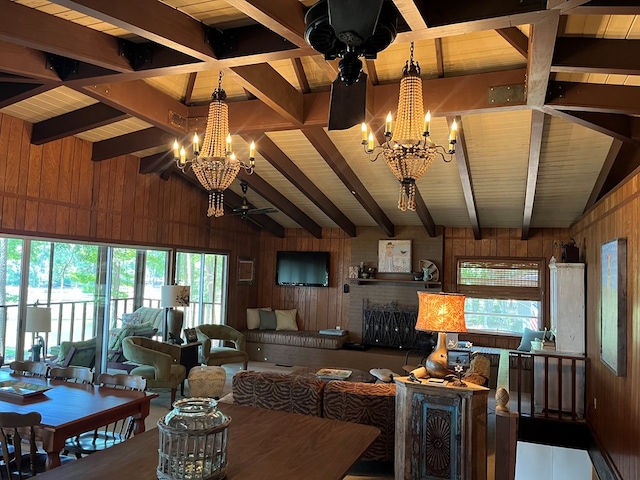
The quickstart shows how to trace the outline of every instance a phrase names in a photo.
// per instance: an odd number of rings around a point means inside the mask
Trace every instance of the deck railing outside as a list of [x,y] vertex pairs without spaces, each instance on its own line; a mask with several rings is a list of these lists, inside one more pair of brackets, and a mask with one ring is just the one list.
[[[95,336],[97,332],[96,309],[96,302],[92,300],[84,300],[80,301],[71,301],[53,302],[49,304],[52,311],[52,332],[38,332],[46,341],[47,351],[52,346],[58,345],[63,341],[75,341],[86,340]],[[5,364],[16,359],[17,346],[16,341],[16,333],[18,329],[18,304],[11,305],[0,305],[0,325],[4,322],[4,330],[0,328],[0,339],[2,347],[0,352],[3,356]],[[120,325],[118,320],[122,317],[122,313],[134,312],[134,298],[127,298],[111,299],[110,304],[110,328]],[[194,327],[198,322],[200,306],[197,302],[192,304],[185,312],[184,328]],[[213,313],[216,305],[209,303],[205,303],[202,307],[205,314],[204,318],[216,318]],[[160,301],[156,299],[143,299],[143,306],[155,308],[160,308]],[[31,333],[26,332],[24,348],[26,353],[31,345]],[[24,357],[29,357],[27,352]]]

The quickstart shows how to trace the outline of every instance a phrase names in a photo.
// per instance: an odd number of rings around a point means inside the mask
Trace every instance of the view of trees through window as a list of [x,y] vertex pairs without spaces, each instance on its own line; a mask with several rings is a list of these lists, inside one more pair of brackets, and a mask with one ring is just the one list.
[[[44,337],[49,352],[64,340],[76,341],[93,338],[106,322],[108,313],[109,324],[104,331],[116,326],[123,313],[129,313],[141,306],[160,307],[161,286],[170,283],[169,276],[170,251],[106,245],[49,241],[24,238],[0,237],[0,351],[6,363],[16,359],[28,358],[33,339],[31,333],[25,333],[21,344],[19,328],[19,312],[34,304],[51,307],[51,332],[37,332]],[[192,307],[187,309],[185,327],[192,327],[201,323],[224,323],[227,273],[227,256],[201,253],[178,253],[176,276],[177,283],[191,286]]]
[[201,253],[177,252],[176,261],[176,283],[182,285],[189,285],[191,289],[191,307],[185,310],[184,328],[191,328],[200,323],[209,323],[220,324],[224,323],[224,301],[226,297],[227,281],[227,255]]
[[457,292],[466,294],[465,309],[465,317],[467,329],[495,333],[515,333],[520,334],[527,328],[538,330],[542,321],[541,302],[542,293],[541,282],[543,264],[541,260],[525,258],[521,259],[513,258],[506,259],[492,258],[470,258],[457,260]]

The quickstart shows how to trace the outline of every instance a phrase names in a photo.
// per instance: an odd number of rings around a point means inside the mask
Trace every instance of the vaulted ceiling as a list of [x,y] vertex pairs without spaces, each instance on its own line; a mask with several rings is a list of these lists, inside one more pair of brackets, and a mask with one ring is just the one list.
[[455,118],[460,127],[455,157],[449,164],[438,158],[418,182],[417,211],[399,211],[397,205],[399,185],[382,159],[372,162],[362,148],[360,127],[327,131],[330,87],[337,74],[337,62],[326,60],[304,41],[305,12],[316,0],[137,0],[133,2],[105,0],[0,0],[0,112],[33,123],[31,143],[42,144],[72,135],[92,142],[94,162],[129,154],[139,158],[140,173],[160,176],[181,175],[198,185],[193,173],[176,169],[170,146],[176,138],[187,143],[194,131],[203,132],[207,106],[221,70],[229,104],[230,128],[237,156],[246,158],[251,139],[257,146],[255,174],[240,173],[224,200],[232,208],[242,204],[240,179],[249,183],[248,201],[257,208],[274,207],[276,213],[249,216],[258,225],[282,237],[285,228],[301,227],[320,238],[323,227],[338,227],[354,237],[357,226],[378,226],[386,236],[394,236],[397,226],[420,225],[432,236],[437,226],[470,227],[479,239],[483,228],[520,228],[525,239],[533,228],[566,228],[640,164],[640,19],[640,8],[630,1],[530,0],[520,1],[392,0],[400,15],[396,40],[373,60],[363,61],[368,78],[366,116],[379,134],[387,111],[396,112],[400,75],[413,40],[422,73],[425,106],[433,115],[431,139],[446,145],[449,125]]

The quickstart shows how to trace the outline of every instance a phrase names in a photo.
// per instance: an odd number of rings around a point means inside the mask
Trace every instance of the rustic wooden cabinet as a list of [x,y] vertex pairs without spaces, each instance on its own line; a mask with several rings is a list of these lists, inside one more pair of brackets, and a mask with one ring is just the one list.
[[395,479],[415,480],[430,479],[474,480],[487,480],[487,402],[489,389],[472,384],[462,387],[456,387],[443,384],[429,383],[426,379],[420,383],[410,382],[407,377],[395,378],[397,388],[396,399],[396,428]]

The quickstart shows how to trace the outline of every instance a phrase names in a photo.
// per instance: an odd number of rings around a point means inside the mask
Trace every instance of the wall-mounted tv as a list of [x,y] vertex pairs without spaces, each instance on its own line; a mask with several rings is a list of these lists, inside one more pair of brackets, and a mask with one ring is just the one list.
[[276,258],[276,284],[282,286],[302,286],[325,287],[329,287],[329,276],[330,256],[330,252],[290,251],[278,251]]

